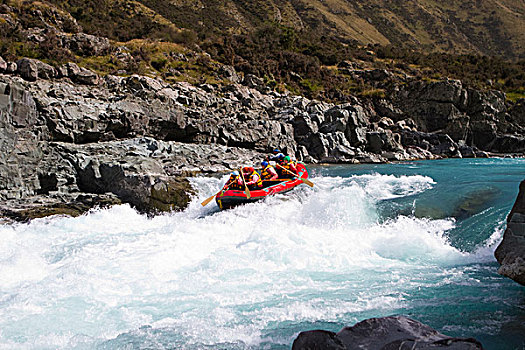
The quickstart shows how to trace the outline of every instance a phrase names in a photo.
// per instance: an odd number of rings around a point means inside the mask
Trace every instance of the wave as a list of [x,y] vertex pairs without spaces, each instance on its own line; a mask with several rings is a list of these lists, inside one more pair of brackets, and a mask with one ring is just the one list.
[[450,266],[474,261],[485,256],[460,252],[449,244],[445,233],[455,227],[455,221],[422,219],[401,215],[379,223],[377,209],[377,201],[414,195],[432,188],[434,181],[426,176],[395,176],[374,174],[348,177],[314,177],[315,187],[302,186],[287,195],[278,195],[259,202],[220,212],[213,202],[204,208],[199,203],[217,191],[226,179],[197,177],[190,180],[199,191],[186,211],[147,218],[126,205],[94,210],[78,218],[60,217],[38,219],[26,224],[0,226],[0,342],[6,348],[15,341],[22,346],[69,348],[94,343],[110,345],[123,334],[134,335],[148,332],[140,326],[146,325],[169,330],[180,344],[218,344],[230,342],[254,346],[265,341],[265,330],[282,322],[337,321],[350,312],[362,312],[383,306],[389,309],[403,307],[407,290],[436,282]]

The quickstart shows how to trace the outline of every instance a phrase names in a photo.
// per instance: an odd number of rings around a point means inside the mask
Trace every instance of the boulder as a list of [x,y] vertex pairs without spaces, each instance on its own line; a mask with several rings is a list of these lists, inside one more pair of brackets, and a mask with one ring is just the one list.
[[57,76],[57,72],[55,68],[45,63],[38,60],[26,58],[23,58],[17,61],[17,66],[18,72],[23,79],[30,81],[36,81],[37,78],[48,79],[52,79]]
[[458,338],[450,337],[440,333],[428,326],[404,316],[390,316],[388,317],[367,319],[353,326],[344,328],[336,334],[332,332],[320,330],[301,332],[292,345],[292,350],[321,349],[337,350],[344,349],[350,350],[365,349],[401,349],[405,350],[428,349],[473,350],[483,349],[481,343],[472,338]]
[[520,284],[525,286],[525,180],[520,183],[518,195],[513,207],[507,218],[507,227],[504,233],[502,242],[500,243],[495,252],[495,256],[497,260],[501,265],[497,272],[502,275],[508,277]]
[[223,77],[229,80],[234,83],[240,83],[243,79],[238,75],[233,66],[226,65],[222,65],[219,70],[219,74]]
[[38,77],[38,67],[36,63],[36,60],[25,58],[23,58],[17,61],[17,71],[23,79],[30,81],[36,81]]
[[525,136],[521,135],[498,135],[493,141],[491,145],[491,151],[498,153],[525,153]]
[[262,87],[266,87],[263,79],[252,74],[247,74],[244,79],[244,84],[252,88],[258,89]]
[[7,63],[0,55],[0,72],[3,72],[7,70]]
[[446,157],[461,157],[458,144],[451,139],[449,135],[440,133],[427,133],[409,130],[400,130],[401,140],[401,144],[404,146],[416,147],[420,149],[428,151],[433,154]]
[[80,84],[87,85],[98,85],[100,81],[99,76],[94,72],[90,70],[82,68],[78,73],[74,75],[74,81]]
[[52,66],[48,64],[44,63],[40,61],[37,61],[38,73],[38,77],[44,79],[52,79],[56,77],[57,75],[57,70]]
[[104,55],[110,52],[111,46],[109,39],[104,37],[96,36],[84,33],[77,33],[71,36],[64,36],[65,46],[71,50],[83,56],[97,56]]
[[336,333],[328,331],[320,330],[309,331],[301,332],[298,336],[294,341],[292,346],[292,350],[346,350],[347,348],[337,336]]
[[6,73],[11,74],[13,74],[17,72],[18,68],[17,64],[14,62],[8,62],[7,64]]
[[64,76],[67,77],[74,79],[75,76],[81,72],[81,71],[80,67],[76,64],[71,62],[69,62],[67,63],[61,67],[61,71],[64,72]]
[[57,77],[65,77],[70,78],[73,82],[84,85],[97,85],[102,82],[98,75],[94,72],[90,70],[79,67],[76,63],[69,62],[63,65],[58,68],[57,73]]

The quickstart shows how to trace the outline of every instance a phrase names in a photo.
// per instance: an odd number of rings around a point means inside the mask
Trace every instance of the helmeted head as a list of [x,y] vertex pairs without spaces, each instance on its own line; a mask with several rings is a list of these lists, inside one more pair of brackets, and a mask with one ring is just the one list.
[[277,154],[281,152],[280,151],[278,148],[274,148],[276,149],[273,149],[273,154]]
[[235,176],[239,176],[240,175],[238,171],[236,170],[234,170],[231,175]]
[[261,164],[261,165],[264,169],[267,165],[268,166],[269,163],[266,161],[262,161]]
[[290,156],[286,156],[285,155],[284,160],[288,162],[289,160],[290,162],[291,158]]

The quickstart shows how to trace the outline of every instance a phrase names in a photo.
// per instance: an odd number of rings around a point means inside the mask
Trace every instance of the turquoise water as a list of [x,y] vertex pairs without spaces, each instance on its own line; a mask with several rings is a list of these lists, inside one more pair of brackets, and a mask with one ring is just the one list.
[[301,186],[289,194],[226,211],[219,211],[214,202],[202,209],[200,202],[218,190],[225,179],[200,177],[191,180],[200,192],[185,212],[146,218],[125,205],[96,211],[77,218],[57,217],[34,220],[31,224],[0,225],[0,349],[163,349],[289,349],[299,331],[319,328],[335,331],[366,318],[403,314],[423,322],[448,335],[478,338],[487,349],[522,349],[525,345],[525,288],[499,275],[493,253],[502,236],[506,217],[517,195],[519,182],[525,178],[525,159],[475,159],[410,162],[400,164],[310,167],[315,188]]

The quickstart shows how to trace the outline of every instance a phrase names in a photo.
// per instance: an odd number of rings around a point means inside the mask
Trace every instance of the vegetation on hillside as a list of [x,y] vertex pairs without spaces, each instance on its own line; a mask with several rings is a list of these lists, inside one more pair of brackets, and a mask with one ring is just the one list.
[[[223,83],[219,70],[220,64],[230,65],[243,74],[253,74],[264,79],[267,85],[278,90],[284,88],[309,97],[335,101],[345,101],[350,94],[366,97],[382,97],[393,80],[371,81],[356,73],[368,69],[387,69],[394,72],[393,79],[409,76],[429,80],[445,77],[460,79],[468,85],[485,89],[499,89],[507,92],[510,100],[525,97],[525,62],[473,54],[425,53],[407,47],[390,45],[361,45],[356,41],[343,40],[324,30],[312,30],[310,24],[319,20],[306,14],[313,10],[300,1],[290,3],[267,0],[258,2],[248,1],[229,9],[224,1],[213,0],[205,2],[180,0],[176,2],[143,0],[139,1],[121,0],[51,0],[47,1],[1,0],[6,6],[0,7],[0,55],[9,60],[25,57],[37,58],[56,65],[72,61],[103,74],[127,75],[136,73],[162,77],[169,81],[185,80],[194,83]],[[67,34],[82,31],[112,39],[113,53],[88,57],[64,48],[52,27]],[[41,28],[31,39],[27,28]],[[278,13],[281,19],[269,15]],[[297,17],[297,13],[305,14],[303,18]],[[368,5],[356,6],[362,10]]]
[[382,0],[215,0],[107,0],[103,1],[87,0],[48,0],[54,4],[71,13],[87,31],[110,37],[118,36],[120,40],[126,41],[133,38],[156,37],[172,37],[169,23],[197,34],[201,40],[211,34],[224,33],[242,33],[251,32],[266,22],[272,22],[292,28],[297,31],[307,30],[348,43],[355,42],[361,45],[375,44],[400,46],[404,48],[458,54],[472,54],[492,56],[502,56],[508,59],[525,59],[525,3],[520,0],[489,0],[473,2],[452,1],[440,2],[429,0],[386,1]]

